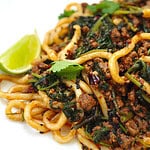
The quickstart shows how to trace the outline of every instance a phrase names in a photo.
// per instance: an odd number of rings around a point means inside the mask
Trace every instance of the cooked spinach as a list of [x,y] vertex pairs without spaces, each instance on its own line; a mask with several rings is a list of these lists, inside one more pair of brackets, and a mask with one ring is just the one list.
[[96,105],[98,106],[92,108],[90,111],[86,111],[84,112],[84,116],[80,122],[76,124],[75,124],[73,128],[77,129],[82,127],[86,127],[89,133],[90,133],[93,127],[100,124],[102,121],[103,120],[105,120],[105,117],[104,119],[101,111],[99,105]]
[[98,63],[99,62],[94,62],[93,69],[93,71],[97,71],[98,73],[99,80],[100,82],[98,84],[100,89],[103,89],[104,91],[108,90],[109,86],[110,85],[106,82],[106,78],[104,73],[100,67]]
[[143,21],[141,25],[143,27],[143,31],[149,33],[150,31],[150,29],[148,25],[149,25],[150,21],[150,20],[147,20],[143,19]]
[[95,130],[93,134],[92,138],[95,143],[98,143],[102,140],[107,138],[109,132],[110,132],[109,128],[103,126],[103,128],[102,126],[99,130]]
[[139,60],[135,62],[132,67],[129,68],[127,72],[129,73],[133,73],[138,72],[139,76],[140,76],[148,82],[150,82],[150,66],[146,64],[146,63],[141,60]]
[[[72,22],[69,26],[69,30],[67,31],[69,31],[68,36],[69,38],[73,38],[72,37],[74,33],[74,29],[73,26],[77,24],[78,25],[82,28],[82,27],[86,26],[90,28],[94,25],[93,24],[97,21],[97,18],[92,16],[86,16],[88,17],[82,16],[80,16],[77,20]],[[83,33],[82,37],[84,35]]]
[[54,74],[46,74],[48,75],[40,76],[35,76],[34,74],[32,84],[34,88],[37,88],[35,89],[46,91],[53,87],[57,86],[59,83],[60,82],[58,77]]
[[79,120],[80,118],[80,116],[81,110],[77,109],[76,107],[76,103],[74,102],[70,102],[72,101],[68,102],[70,101],[64,103],[63,111],[65,115],[70,122],[75,122]]
[[113,43],[110,36],[111,34],[111,32],[114,26],[112,22],[112,21],[109,16],[107,17],[105,17],[102,22],[103,22],[103,24],[100,28],[99,31],[100,31],[99,35],[100,35],[98,39],[99,46],[97,47],[102,49],[104,48],[105,50],[105,48],[108,49],[113,49],[114,47]]
[[[148,103],[150,104],[150,98],[146,93],[141,90],[137,90],[136,93],[137,99],[145,106],[147,106],[147,102]],[[145,104],[145,102],[146,102],[146,103]],[[148,106],[149,106],[149,105],[148,104]]]
[[58,84],[54,89],[53,87],[53,92],[52,93],[48,93],[48,96],[54,100],[56,101],[65,102],[72,100],[75,96],[74,92],[70,89],[68,89],[64,83],[60,82],[60,84]]
[[[111,32],[114,26],[111,19],[110,19],[109,15],[99,16],[98,15],[93,17],[88,17],[80,18],[75,22],[72,23],[73,26],[73,24],[79,24],[82,28],[83,26],[87,26],[91,29],[85,34],[83,33],[81,37],[81,43],[79,43],[78,47],[75,52],[74,57],[75,58],[79,57],[80,55],[85,53],[88,52],[88,51],[96,48],[101,49],[114,49],[114,46],[110,36],[111,34]],[[92,41],[95,42],[97,42],[97,46],[95,47],[93,47]],[[73,35],[72,33],[74,32],[70,32],[71,37]],[[72,28],[73,27],[71,25],[71,30]],[[84,21],[85,19],[85,23]]]

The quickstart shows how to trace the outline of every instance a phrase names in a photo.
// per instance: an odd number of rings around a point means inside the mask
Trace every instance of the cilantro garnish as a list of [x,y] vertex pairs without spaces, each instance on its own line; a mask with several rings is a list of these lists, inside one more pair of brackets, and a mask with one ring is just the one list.
[[74,10],[70,10],[68,11],[64,10],[64,12],[59,15],[58,18],[59,19],[61,19],[65,17],[70,17],[75,11]]
[[66,61],[56,61],[52,63],[52,67],[50,68],[50,72],[51,71],[57,75],[64,78],[69,80],[74,79],[78,76],[76,75],[79,75],[80,72],[83,68],[84,67],[80,65],[72,62]]
[[99,10],[101,10],[103,14],[104,13],[113,14],[114,12],[120,8],[120,7],[119,3],[118,3],[111,1],[105,0],[99,3],[100,4],[92,5],[88,5],[87,8],[93,13],[95,13]]

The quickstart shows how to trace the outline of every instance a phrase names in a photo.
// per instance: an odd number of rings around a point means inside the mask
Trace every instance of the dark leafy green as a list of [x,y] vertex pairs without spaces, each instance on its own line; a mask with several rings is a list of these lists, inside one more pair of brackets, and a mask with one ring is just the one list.
[[106,79],[105,75],[99,65],[98,62],[94,62],[93,69],[93,70],[98,72],[99,80],[100,80],[99,84],[99,88],[104,90],[104,91],[108,90],[109,86],[107,82],[106,83]]
[[129,68],[127,72],[129,73],[133,73],[138,72],[141,77],[147,81],[150,82],[150,66],[149,66],[144,62],[141,60],[139,60],[135,62],[132,67]]
[[35,87],[37,89],[43,91],[41,90],[46,91],[53,87],[58,85],[60,81],[59,81],[58,77],[54,74],[48,74],[44,76],[38,76],[38,79],[37,76],[34,75],[34,78],[32,82],[33,87]]
[[[80,56],[80,55],[85,53],[91,50],[96,48],[99,49],[105,49],[114,51],[115,47],[110,36],[111,34],[112,28],[113,30],[114,24],[112,22],[111,17],[110,19],[109,15],[104,15],[102,16],[97,16],[93,17],[93,20],[95,20],[91,22],[94,24],[90,24],[91,27],[88,33],[82,36],[81,39],[83,41],[76,50],[74,56],[74,58],[76,58]],[[92,47],[94,46],[88,41],[96,41],[97,45],[96,47]],[[89,21],[92,20],[91,17]],[[81,23],[82,25],[82,22]]]
[[127,134],[127,132],[128,132],[126,128],[123,124],[119,122],[119,126],[123,132]]
[[135,93],[137,94],[137,98],[141,100],[145,100],[146,102],[150,103],[150,99],[148,95],[146,93],[145,95],[144,89],[144,85],[133,76],[132,73],[136,73],[137,74],[141,77],[146,81],[149,83],[150,83],[150,66],[149,66],[144,62],[141,60],[139,60],[135,62],[132,67],[131,66],[125,74],[126,77],[134,84],[138,87],[139,87],[139,90]]
[[89,123],[93,121],[95,121],[98,116],[95,115],[90,117],[86,119],[85,119],[78,124],[77,124],[73,127],[76,129],[83,127],[81,126],[84,126]]
[[106,16],[107,18],[107,14],[104,14],[104,15],[100,17],[92,27],[91,30],[92,33],[99,31],[99,29],[103,22],[102,21]]
[[114,45],[112,41],[110,36],[111,34],[111,32],[114,26],[112,22],[112,21],[109,16],[107,18],[106,16],[103,20],[103,23],[99,30],[100,32],[100,37],[98,39],[99,47],[97,47],[102,49],[104,48],[111,49],[115,48],[114,47]]
[[105,120],[105,118],[104,118],[100,109],[99,106],[95,106],[97,107],[94,107],[89,111],[84,112],[84,116],[81,121],[73,126],[73,128],[77,129],[82,127],[86,127],[87,130],[89,131],[86,131],[90,133],[93,127],[97,125],[99,125],[102,120]]
[[52,99],[56,101],[64,102],[71,101],[75,96],[74,92],[70,89],[67,88],[66,85],[61,82],[60,81],[60,85],[59,83],[54,89],[53,87],[53,92],[48,94],[48,96]]
[[99,143],[102,139],[106,138],[109,132],[110,132],[109,128],[105,127],[101,127],[99,130],[95,130],[93,134],[92,138],[95,143]]
[[[69,33],[68,34],[69,38],[73,38],[72,37],[74,33],[74,28],[72,27],[76,24],[80,26],[81,28],[85,26],[86,26],[90,29],[96,21],[97,19],[95,17],[91,16],[85,16],[87,17],[83,16],[79,16],[81,17],[77,18],[77,20],[73,21],[69,26]],[[85,32],[84,34],[83,32],[82,36],[86,36]]]
[[[137,90],[136,93],[137,98],[142,102],[144,102],[144,101],[150,104],[150,96],[149,98],[147,94],[144,94],[146,93],[141,90]],[[145,105],[146,105],[146,104],[145,103]]]
[[65,115],[70,121],[71,122],[75,122],[79,120],[80,118],[80,116],[81,110],[80,110],[76,108],[76,103],[75,102],[71,102],[67,101],[69,102],[64,103],[63,111]]

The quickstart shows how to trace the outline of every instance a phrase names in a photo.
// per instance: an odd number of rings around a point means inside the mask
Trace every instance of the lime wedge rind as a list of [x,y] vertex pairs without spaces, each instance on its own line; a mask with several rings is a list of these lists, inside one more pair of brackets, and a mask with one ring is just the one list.
[[26,72],[32,68],[32,65],[30,65],[27,67],[20,68],[16,69],[12,69],[14,70],[8,68],[8,67],[4,65],[0,62],[0,67],[1,71],[5,72],[3,73],[14,74],[22,74]]
[[40,56],[41,46],[41,44],[38,35],[35,33],[36,34],[26,35],[23,37],[11,47],[0,56],[0,70],[2,70],[4,72],[11,74],[20,74],[25,72],[31,69],[31,63],[32,63],[34,59],[38,58]]

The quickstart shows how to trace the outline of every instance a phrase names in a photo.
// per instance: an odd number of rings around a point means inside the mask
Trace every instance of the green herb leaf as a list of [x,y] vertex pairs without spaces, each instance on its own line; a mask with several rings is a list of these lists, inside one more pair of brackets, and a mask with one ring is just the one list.
[[95,13],[99,10],[101,10],[103,14],[104,13],[113,14],[114,12],[120,8],[120,7],[119,3],[118,3],[111,1],[105,0],[96,5],[88,5],[87,9],[88,8],[92,13]]
[[87,7],[92,13],[96,13],[97,12],[99,8],[98,9],[98,4],[96,5],[88,5]]
[[70,17],[75,11],[74,10],[70,10],[68,11],[64,10],[64,12],[59,15],[58,18],[59,19],[61,19],[65,17]]
[[73,79],[75,79],[77,75],[79,75],[80,72],[83,68],[84,67],[80,65],[72,62],[66,61],[56,61],[52,63],[52,67],[50,68],[50,72],[51,71],[57,74],[58,76],[63,77],[70,80]]

